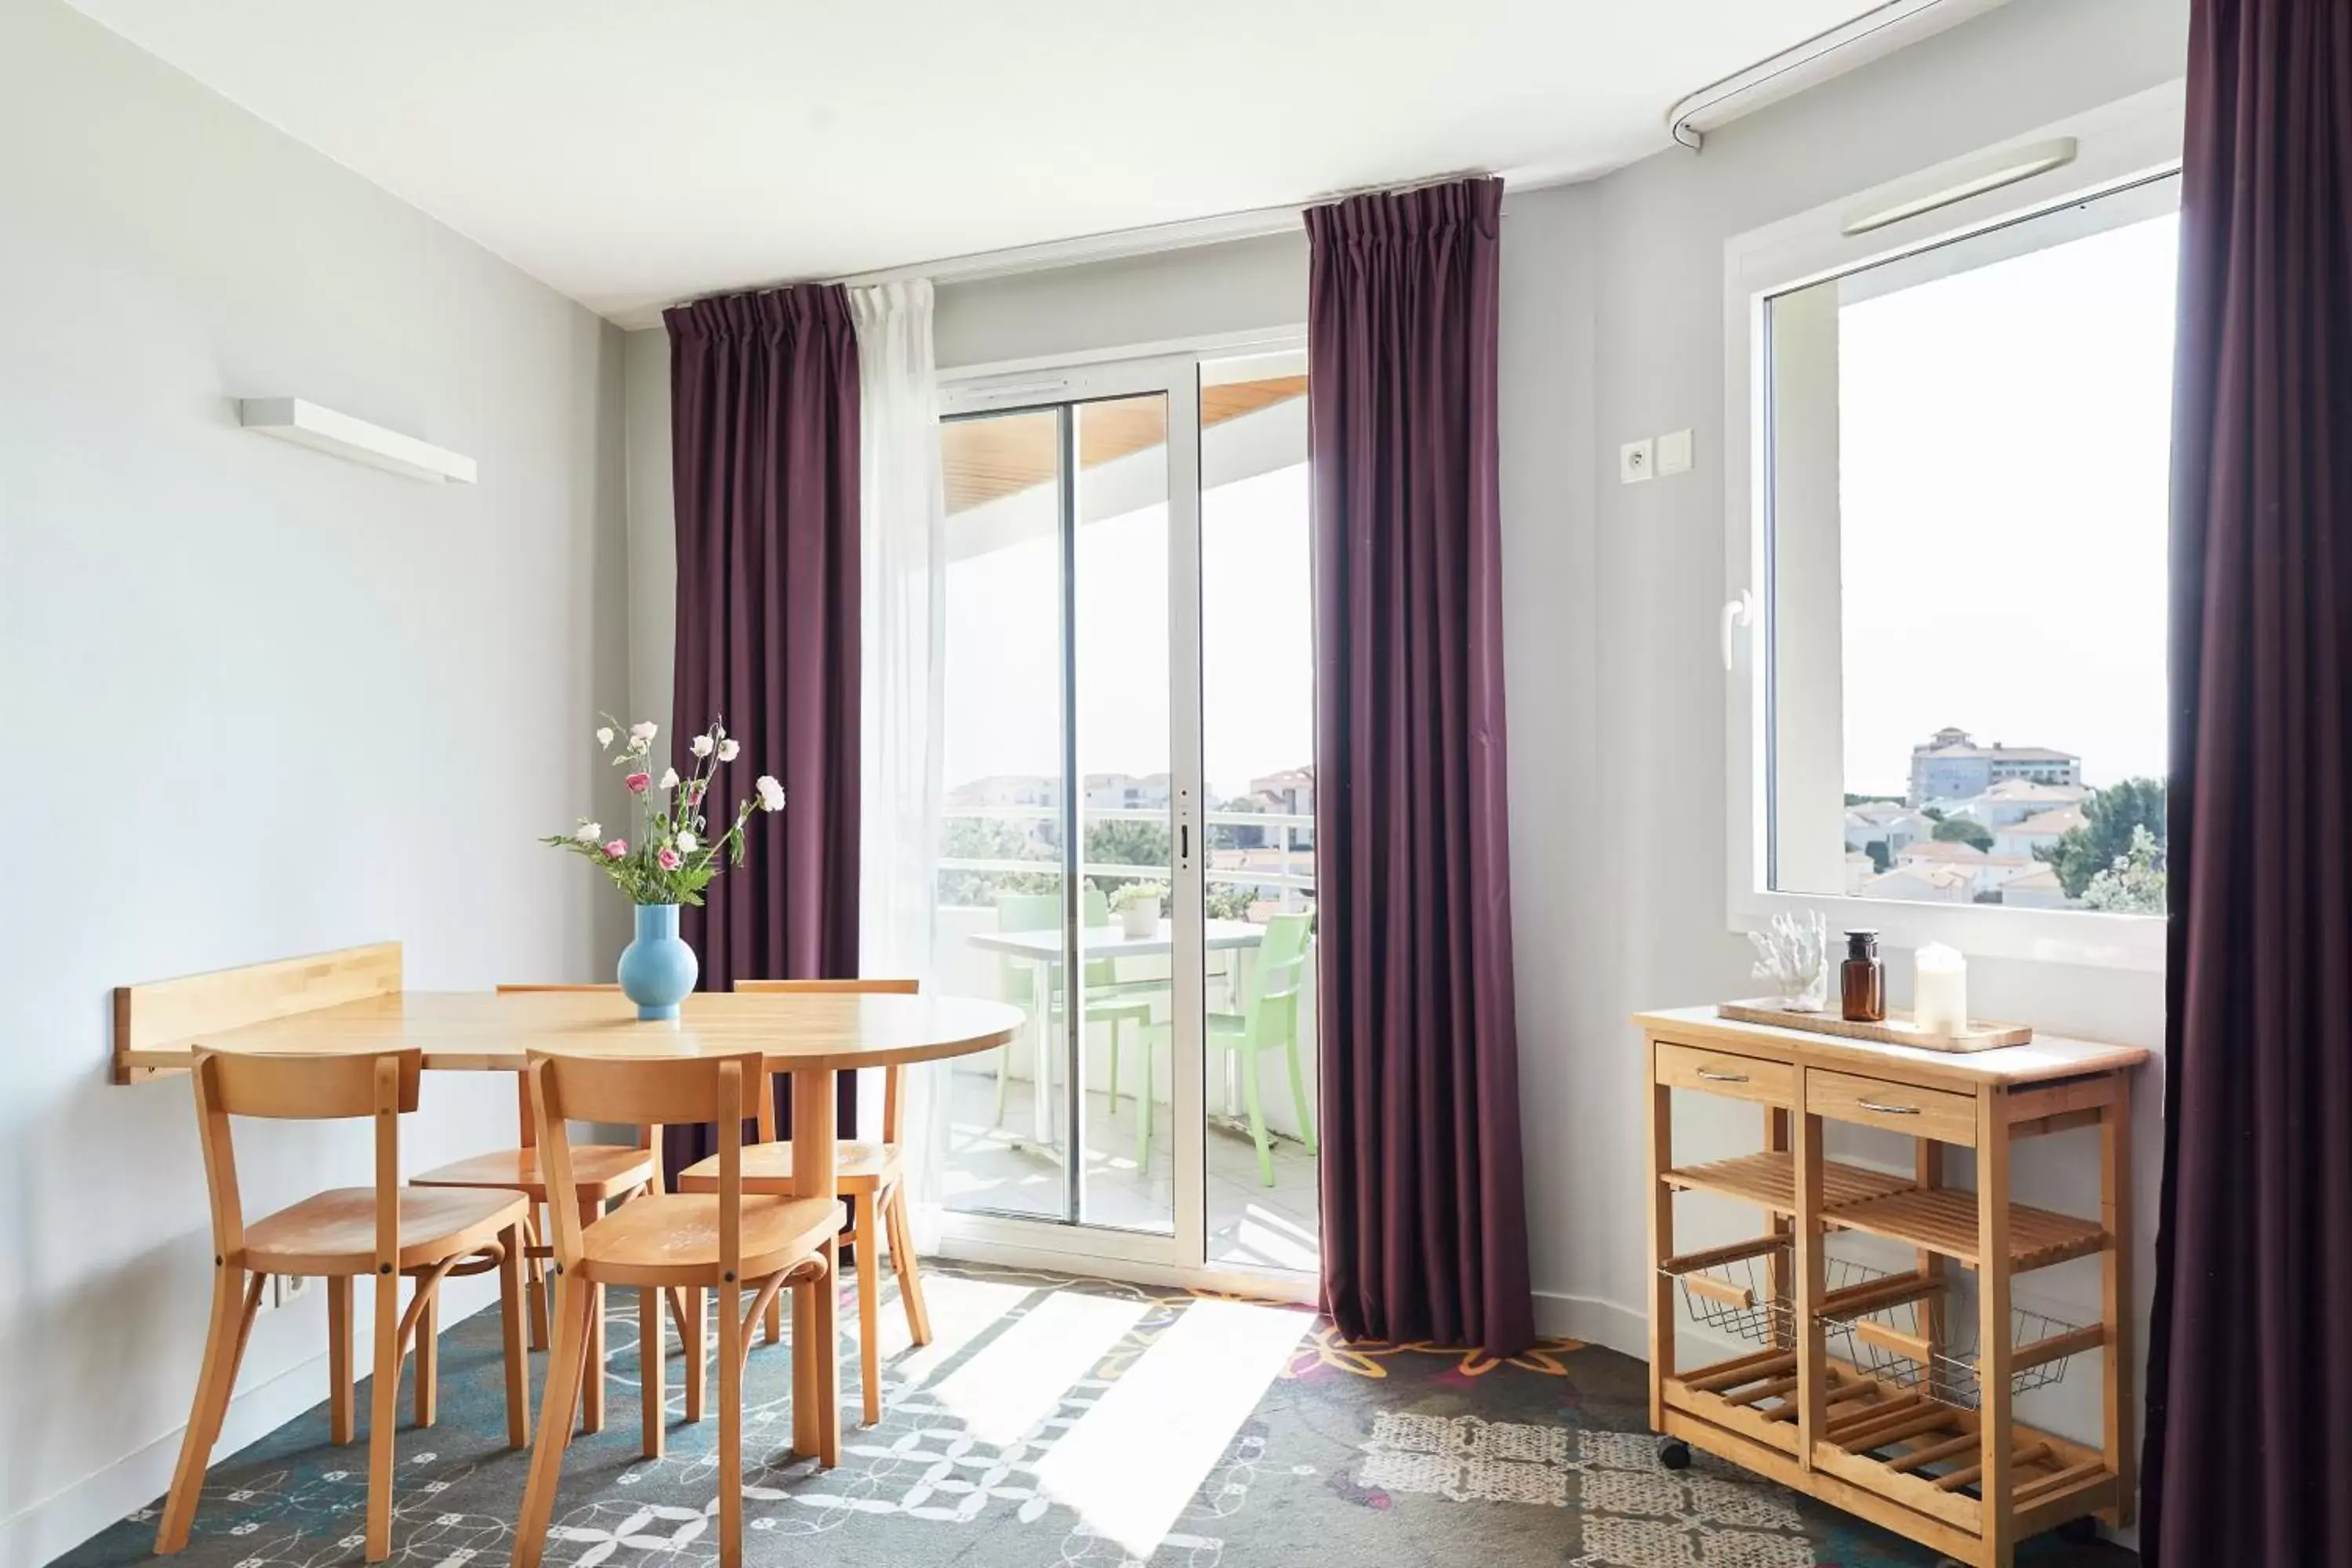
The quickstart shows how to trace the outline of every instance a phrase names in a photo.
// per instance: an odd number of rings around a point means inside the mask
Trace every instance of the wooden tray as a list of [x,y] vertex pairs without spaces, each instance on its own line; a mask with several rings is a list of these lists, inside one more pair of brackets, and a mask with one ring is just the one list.
[[1968,1053],[2028,1044],[2034,1037],[2031,1026],[1973,1019],[1966,1030],[1954,1034],[1927,1032],[1915,1026],[1906,1012],[1890,1009],[1884,1023],[1850,1022],[1832,1013],[1802,1013],[1787,1010],[1771,998],[1718,1004],[1717,1014],[1725,1019],[1765,1025],[1820,1034],[1951,1053]]

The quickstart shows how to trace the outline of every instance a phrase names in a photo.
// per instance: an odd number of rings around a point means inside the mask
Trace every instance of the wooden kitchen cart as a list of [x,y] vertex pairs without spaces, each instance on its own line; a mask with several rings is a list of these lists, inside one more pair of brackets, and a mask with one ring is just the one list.
[[[2128,1523],[2136,1497],[2131,1433],[2129,1082],[2146,1050],[2060,1038],[1971,1054],[1948,1054],[1719,1019],[1709,1007],[1636,1015],[1647,1039],[1651,1226],[1651,1421],[1670,1468],[1698,1447],[1974,1565],[2010,1568],[2017,1542],[2050,1529],[2087,1530],[2086,1515]],[[2078,1131],[2099,1168],[2099,1215],[2080,1218],[2010,1201],[2010,1162],[2017,1140]],[[1673,1157],[1674,1089],[1746,1100],[1759,1108],[1761,1130],[1755,1152],[1677,1166]],[[2011,1412],[2016,1393],[2057,1380],[2071,1362],[2097,1359],[2105,1436],[2095,1448],[2018,1424]],[[2098,1321],[2073,1324],[2012,1301],[2012,1278],[2073,1258],[2098,1258],[2104,1282]],[[1757,1236],[1727,1246],[1676,1252],[1674,1195],[1704,1191],[1751,1204],[1763,1216]],[[1824,1158],[1822,1129],[1834,1121],[1913,1137],[1913,1169],[1899,1173]],[[1829,1255],[1827,1237],[1843,1230],[1911,1247],[1910,1269],[1874,1268]],[[1687,1370],[1676,1365],[1678,1300],[1701,1331],[1738,1342],[1735,1352]],[[1975,1151],[1975,1190],[1945,1184],[1944,1145]],[[1955,1269],[1977,1275],[1972,1310],[1954,1300]]]

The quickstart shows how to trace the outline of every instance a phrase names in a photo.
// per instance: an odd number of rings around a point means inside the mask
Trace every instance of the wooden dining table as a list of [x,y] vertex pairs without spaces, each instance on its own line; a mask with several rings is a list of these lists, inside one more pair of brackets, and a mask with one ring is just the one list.
[[[639,1021],[634,1005],[616,992],[431,992],[403,989],[398,943],[379,944],[116,990],[115,1079],[122,1084],[189,1068],[197,1049],[328,1056],[416,1047],[426,1071],[521,1073],[531,1052],[620,1058],[689,1058],[761,1050],[770,1071],[792,1074],[793,1181],[801,1196],[837,1196],[837,1073],[924,1062],[994,1048],[1010,1041],[1024,1022],[1018,1008],[995,1001],[919,994],[696,993],[676,1020]],[[840,1430],[838,1356],[794,1353],[793,1448],[827,1465],[836,1462]],[[808,1307],[795,1292],[794,1345],[838,1345],[837,1291],[819,1290]],[[837,1264],[835,1243],[826,1243],[827,1267]]]

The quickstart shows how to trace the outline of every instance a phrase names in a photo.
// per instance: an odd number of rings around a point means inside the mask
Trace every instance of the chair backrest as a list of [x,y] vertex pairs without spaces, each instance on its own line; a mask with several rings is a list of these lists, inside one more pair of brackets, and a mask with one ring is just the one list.
[[532,1051],[528,1068],[550,1214],[554,1222],[556,1256],[567,1269],[577,1266],[582,1232],[567,1124],[572,1119],[618,1123],[712,1123],[719,1129],[721,1265],[732,1273],[740,1261],[741,1121],[751,1115],[764,1086],[761,1054],[754,1051],[704,1057],[589,1057]]
[[[880,979],[835,979],[738,980],[734,989],[742,994],[919,994],[919,980],[911,978],[884,978]],[[884,1142],[898,1142],[903,1105],[903,1079],[901,1067],[891,1066],[885,1068]],[[773,1092],[761,1097],[760,1135],[762,1142],[777,1141]]]
[[1295,1026],[1298,994],[1303,987],[1306,961],[1310,943],[1313,915],[1301,912],[1270,916],[1256,952],[1247,1017],[1252,1037],[1261,1039]]
[[390,1264],[397,1256],[398,1124],[400,1116],[417,1109],[423,1052],[413,1048],[312,1058],[199,1049],[193,1064],[194,1100],[205,1167],[216,1254],[225,1259],[242,1250],[244,1240],[242,1208],[228,1117],[242,1116],[278,1120],[346,1120],[365,1117],[374,1120],[377,1263]]
[[[525,984],[501,983],[495,987],[498,994],[563,993],[618,993],[618,984]],[[530,1096],[530,1078],[527,1072],[517,1076],[518,1107],[520,1145],[528,1149],[537,1146],[538,1127]],[[645,1123],[637,1127],[637,1147],[648,1150],[658,1145],[660,1139],[658,1126]],[[659,1182],[658,1165],[656,1179]]]
[[[1059,892],[1042,893],[1000,893],[996,900],[999,931],[1010,932],[1060,930],[1063,923],[1063,904]],[[1081,900],[1081,925],[1087,928],[1107,928],[1111,919],[1107,893],[1090,882],[1086,886]],[[1000,954],[1001,992],[1009,1000],[1025,995],[1029,981],[1026,961]],[[1082,973],[1088,985],[1110,984],[1117,981],[1117,960],[1100,959],[1087,962]]]

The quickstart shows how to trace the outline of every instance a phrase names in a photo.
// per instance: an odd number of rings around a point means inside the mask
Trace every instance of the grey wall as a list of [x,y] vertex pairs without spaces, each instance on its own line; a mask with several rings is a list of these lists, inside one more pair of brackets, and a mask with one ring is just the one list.
[[[12,880],[0,929],[0,1564],[37,1564],[161,1492],[195,1380],[211,1274],[203,1178],[186,1079],[110,1086],[110,986],[383,938],[402,940],[413,985],[448,988],[591,977],[621,942],[618,901],[533,839],[608,803],[588,734],[597,710],[626,700],[620,332],[52,0],[0,5],[0,754]],[[430,487],[238,430],[234,396],[298,394],[477,457],[479,487]],[[323,1310],[317,1292],[257,1323],[225,1450],[323,1397]],[[368,1180],[366,1127],[239,1126],[248,1212],[264,1212],[324,1184]],[[437,1078],[404,1131],[408,1169],[512,1139],[510,1087]]]

